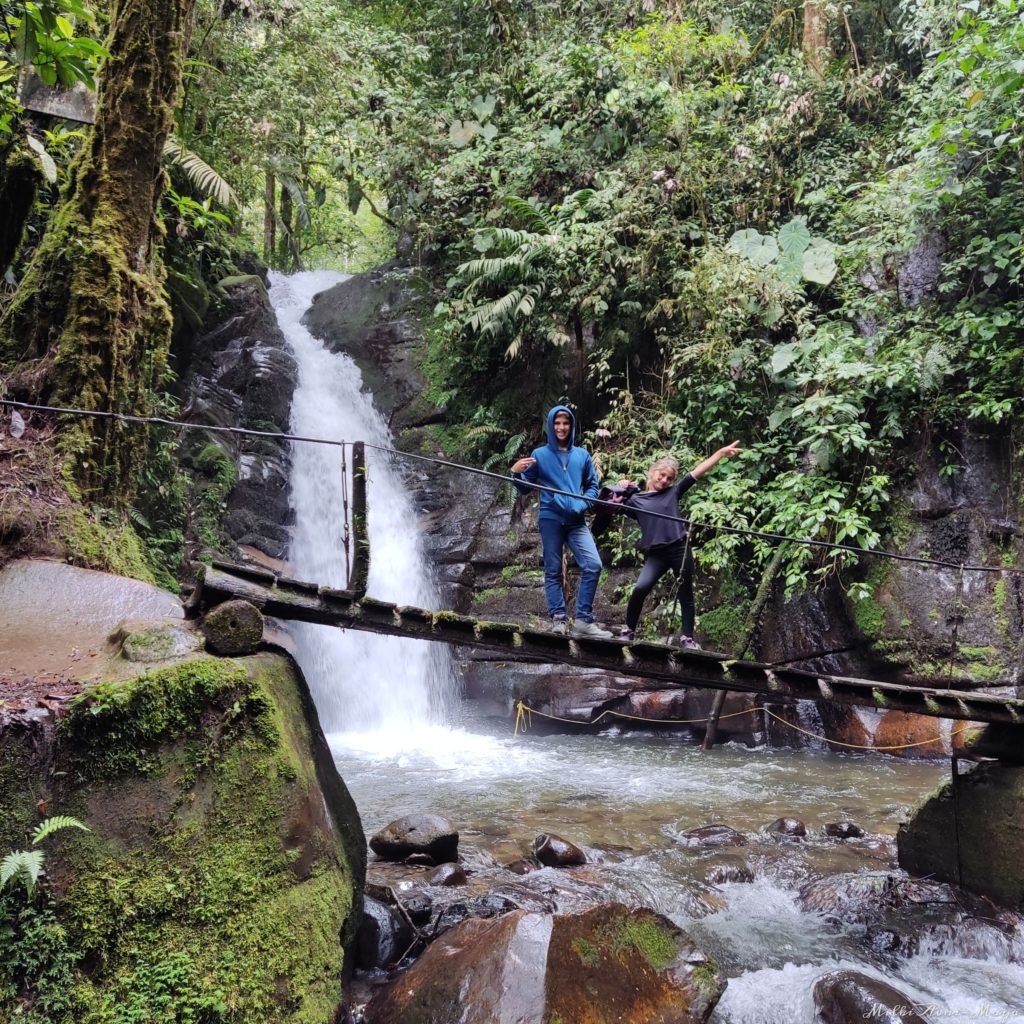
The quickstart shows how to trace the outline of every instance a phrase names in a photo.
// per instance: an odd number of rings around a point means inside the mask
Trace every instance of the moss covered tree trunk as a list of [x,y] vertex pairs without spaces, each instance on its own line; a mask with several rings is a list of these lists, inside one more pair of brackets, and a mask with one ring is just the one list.
[[[155,389],[164,375],[171,333],[171,315],[163,293],[164,271],[159,253],[163,230],[156,212],[164,186],[161,158],[180,85],[192,0],[115,0],[107,46],[111,55],[102,69],[96,119],[74,167],[66,196],[0,326],[0,343],[7,358],[44,360],[47,397],[93,410],[146,414],[153,410]],[[131,494],[145,447],[145,433],[108,419],[78,420],[67,436],[76,477],[95,495],[123,499]]]

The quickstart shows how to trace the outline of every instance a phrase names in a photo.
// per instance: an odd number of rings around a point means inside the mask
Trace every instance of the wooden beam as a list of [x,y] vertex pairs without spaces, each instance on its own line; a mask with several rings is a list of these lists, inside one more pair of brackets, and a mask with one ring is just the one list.
[[721,654],[686,650],[655,643],[624,644],[615,640],[572,637],[505,623],[492,623],[444,611],[437,612],[378,601],[354,593],[277,578],[268,586],[261,572],[221,563],[205,570],[200,600],[206,609],[226,600],[241,598],[252,602],[267,616],[493,650],[507,660],[520,660],[594,668],[647,679],[657,689],[692,687],[757,694],[772,702],[791,703],[800,700],[910,712],[934,717],[1024,726],[1024,700],[930,687],[916,687],[732,660]]

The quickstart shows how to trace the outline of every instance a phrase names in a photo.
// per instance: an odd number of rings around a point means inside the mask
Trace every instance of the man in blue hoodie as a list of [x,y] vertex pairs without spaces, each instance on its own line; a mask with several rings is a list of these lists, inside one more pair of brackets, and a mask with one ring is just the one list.
[[538,518],[543,550],[545,595],[549,614],[557,630],[565,630],[568,623],[562,576],[563,549],[568,546],[581,572],[576,602],[576,616],[571,628],[572,636],[610,638],[611,634],[594,623],[593,604],[602,564],[594,539],[583,518],[590,498],[596,498],[599,492],[599,479],[590,455],[585,449],[574,445],[575,417],[565,405],[557,405],[548,412],[546,422],[547,444],[535,449],[530,456],[519,459],[511,467],[514,485],[520,493],[527,494],[533,489],[519,482],[535,483],[569,492],[580,497],[541,491]]

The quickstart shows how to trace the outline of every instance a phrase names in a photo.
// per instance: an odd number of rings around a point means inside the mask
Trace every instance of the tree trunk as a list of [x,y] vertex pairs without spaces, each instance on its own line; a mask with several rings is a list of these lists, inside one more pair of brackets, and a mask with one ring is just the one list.
[[276,185],[274,172],[268,167],[265,172],[264,203],[264,258],[269,264],[273,261],[276,239],[276,216],[275,207]]
[[[192,0],[115,0],[107,48],[111,54],[102,69],[95,122],[72,169],[66,194],[0,326],[0,344],[7,355],[46,359],[45,391],[60,402],[100,411],[145,414],[153,412],[155,388],[165,378],[172,320],[164,292],[165,271],[159,254],[164,231],[157,212],[166,181],[161,164],[163,146],[172,126],[172,111],[179,92]],[[145,432],[108,419],[79,419],[63,436],[74,474],[93,497],[130,498],[146,446]]]
[[820,0],[805,0],[802,48],[806,65],[819,80],[824,78],[824,66],[830,52],[828,34],[828,25],[824,8]]

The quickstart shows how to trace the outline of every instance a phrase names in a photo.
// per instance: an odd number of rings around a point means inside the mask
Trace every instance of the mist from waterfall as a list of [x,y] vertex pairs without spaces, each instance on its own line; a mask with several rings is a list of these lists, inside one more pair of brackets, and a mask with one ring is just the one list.
[[[420,742],[424,729],[444,723],[453,703],[454,675],[449,652],[443,645],[296,622],[288,627],[295,641],[296,657],[309,684],[325,731],[332,741],[383,751]],[[301,436],[392,445],[389,428],[363,387],[359,369],[347,354],[331,352],[300,323],[315,295],[346,279],[346,275],[322,271],[287,276],[271,273],[270,296],[280,325],[298,365],[298,382],[292,405],[290,432]],[[368,594],[376,599],[436,609],[439,597],[421,546],[416,513],[396,462],[382,452],[366,450],[369,531],[371,552]],[[288,561],[294,577],[343,589],[348,579],[343,539],[344,510],[341,449],[335,446],[293,442],[291,498],[294,518]]]

